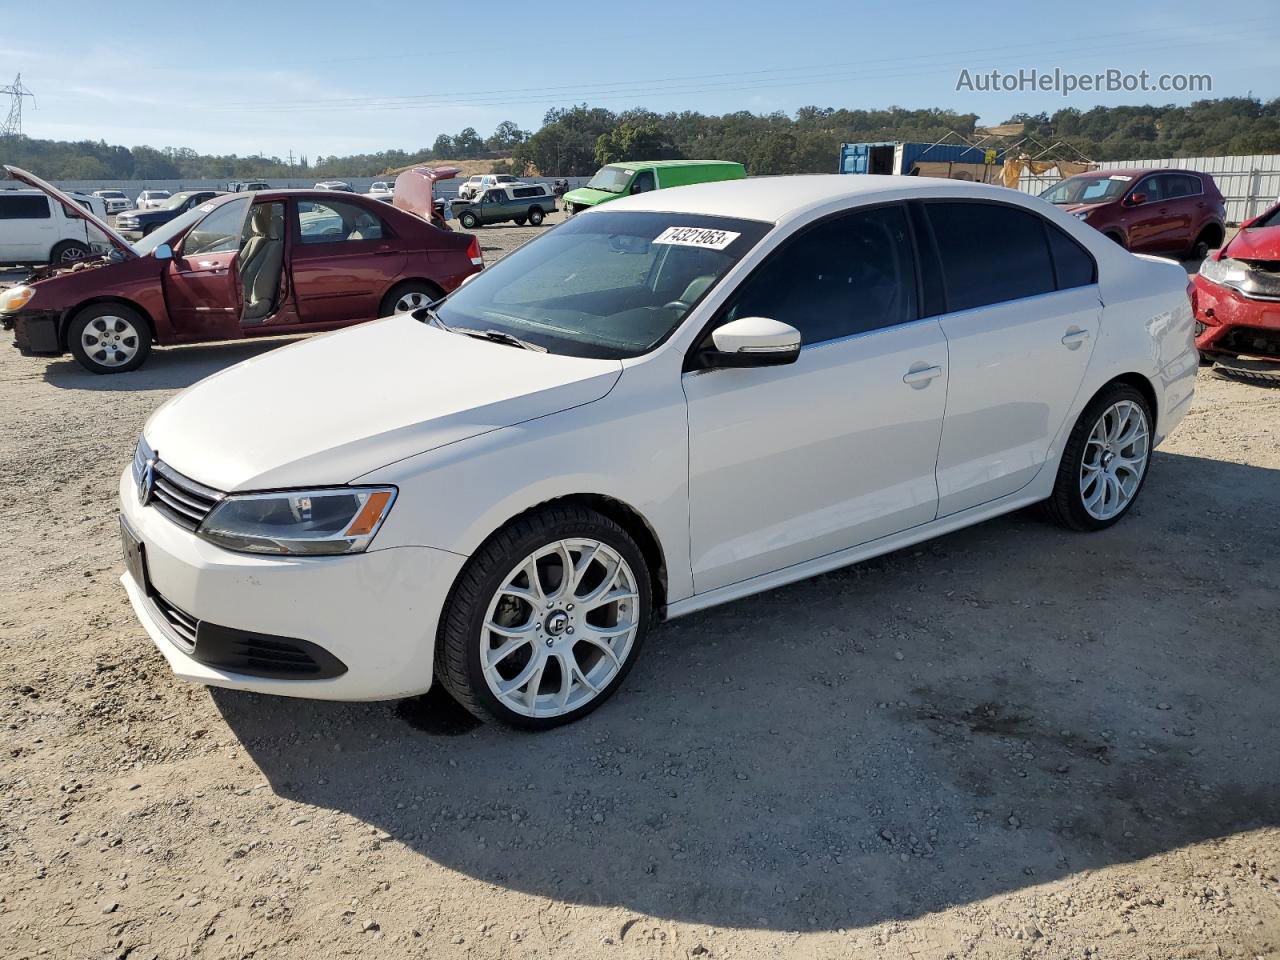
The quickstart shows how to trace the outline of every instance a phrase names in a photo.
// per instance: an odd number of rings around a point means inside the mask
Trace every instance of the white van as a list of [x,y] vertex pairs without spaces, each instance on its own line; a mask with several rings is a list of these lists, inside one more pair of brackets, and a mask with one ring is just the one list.
[[[83,219],[68,214],[59,203],[40,191],[22,189],[18,190],[0,190],[0,263],[70,263],[93,254],[107,253],[109,246],[104,236]],[[105,218],[105,204],[101,198],[73,194],[71,198],[100,217]]]

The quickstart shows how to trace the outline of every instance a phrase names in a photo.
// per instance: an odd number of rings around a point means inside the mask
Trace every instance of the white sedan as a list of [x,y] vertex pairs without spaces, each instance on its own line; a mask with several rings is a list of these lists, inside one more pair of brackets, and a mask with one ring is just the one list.
[[377,699],[421,694],[436,680],[477,716],[544,729],[585,715],[620,687],[652,624],[885,553],[1037,502],[1071,530],[1098,531],[1118,521],[1138,498],[1154,449],[1190,407],[1197,364],[1185,272],[1171,262],[1136,257],[1039,199],[1001,188],[921,177],[818,176],[742,180],[640,194],[585,213],[525,245],[431,308],[276,350],[218,374],[173,398],[152,416],[119,485],[128,592],[141,622],[179,676],[201,683],[310,698]]

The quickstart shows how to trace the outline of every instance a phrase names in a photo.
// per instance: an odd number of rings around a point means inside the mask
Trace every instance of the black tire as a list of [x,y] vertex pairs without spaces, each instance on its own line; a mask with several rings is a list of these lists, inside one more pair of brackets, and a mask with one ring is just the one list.
[[[1153,415],[1147,398],[1136,387],[1123,383],[1113,383],[1102,389],[1089,403],[1076,421],[1064,448],[1052,494],[1043,504],[1044,513],[1055,523],[1069,529],[1082,532],[1098,531],[1111,526],[1125,516],[1137,501],[1150,471],[1150,446],[1154,433]],[[1080,484],[1080,476],[1089,435],[1105,411],[1120,401],[1129,401],[1141,408],[1147,428],[1147,460],[1137,486],[1127,503],[1112,517],[1100,520],[1086,510]]]
[[158,227],[154,224],[147,224],[143,229],[143,236],[146,237]]
[[[435,654],[435,673],[447,691],[465,708],[480,719],[528,730],[544,730],[578,720],[600,706],[618,689],[639,656],[653,614],[652,587],[645,559],[632,537],[616,522],[590,509],[575,505],[551,505],[522,515],[490,537],[472,556],[449,593],[439,626]],[[596,696],[572,711],[553,717],[529,717],[502,704],[486,683],[481,665],[483,626],[490,602],[513,568],[539,548],[569,538],[590,538],[608,546],[625,560],[636,580],[638,630],[621,666]]]
[[475,229],[479,224],[478,218],[471,211],[464,211],[459,217],[460,224],[466,229]]
[[[74,315],[67,329],[67,345],[74,358],[86,369],[95,374],[113,374],[127,372],[138,368],[145,362],[151,350],[152,331],[147,320],[138,310],[126,305],[112,302],[96,304],[83,308]],[[122,321],[132,329],[132,334],[124,334],[119,343],[120,349],[91,350],[85,343],[85,332],[92,324],[98,324],[106,334],[108,328],[117,327],[116,320]],[[131,350],[133,354],[124,360],[118,360],[124,350]]]
[[408,295],[420,294],[431,302],[438,300],[443,296],[443,292],[435,285],[428,281],[418,280],[409,280],[396,285],[385,295],[380,304],[378,317],[386,317],[394,314],[396,303]]
[[1202,230],[1192,245],[1184,255],[1185,260],[1202,260],[1206,258],[1212,249],[1221,243],[1221,235],[1222,231],[1218,228],[1210,226]]
[[543,222],[544,218],[544,214],[541,208],[535,207],[530,210],[528,215],[529,223],[533,226],[540,226]]
[[1124,238],[1121,234],[1114,232],[1107,232],[1103,234],[1122,248],[1127,250],[1128,246]]
[[54,245],[50,254],[50,265],[64,265],[73,263],[88,257],[92,250],[84,243],[73,240],[64,240]]
[[518,226],[524,226],[527,221],[527,217],[519,217],[513,218],[513,222]]
[[1280,387],[1280,361],[1267,361],[1239,358],[1215,357],[1214,362],[1213,373],[1220,378],[1245,382],[1270,387]]

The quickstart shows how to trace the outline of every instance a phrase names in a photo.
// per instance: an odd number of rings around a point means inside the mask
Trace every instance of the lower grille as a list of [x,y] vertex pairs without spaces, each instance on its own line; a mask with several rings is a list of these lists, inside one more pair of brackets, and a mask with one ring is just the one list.
[[175,606],[153,590],[151,597],[152,603],[169,628],[179,646],[187,653],[192,653],[196,646],[198,622],[196,618]]
[[1280,359],[1280,330],[1245,327],[1234,327],[1214,343],[1212,349],[1239,354],[1260,356]]

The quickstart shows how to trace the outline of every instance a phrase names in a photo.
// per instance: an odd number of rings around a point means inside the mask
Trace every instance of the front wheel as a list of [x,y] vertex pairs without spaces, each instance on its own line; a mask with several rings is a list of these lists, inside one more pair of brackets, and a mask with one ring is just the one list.
[[1140,391],[1127,384],[1115,383],[1101,391],[1082,412],[1067,440],[1059,467],[1052,496],[1044,504],[1049,518],[1067,528],[1079,531],[1097,531],[1113,525],[1133,506],[1145,481],[1151,450],[1152,414],[1148,401]]
[[68,329],[67,337],[70,350],[77,361],[88,370],[96,374],[109,374],[125,372],[136,369],[145,361],[151,349],[150,328],[141,314],[133,308],[118,303],[105,303],[86,307],[76,314]]
[[531,225],[536,227],[541,225],[544,219],[544,214],[542,210],[538,208],[534,208],[529,211],[528,218]]
[[527,221],[526,217],[521,216],[513,218],[513,222],[518,226],[524,226]]
[[466,565],[447,601],[437,640],[435,672],[451,695],[476,716],[527,729],[545,729],[577,720],[602,704],[620,686],[638,656],[652,615],[652,590],[648,568],[634,540],[620,525],[595,511],[579,506],[550,506],[520,517],[491,537]]
[[468,230],[476,228],[479,224],[478,218],[472,212],[463,212],[459,217],[459,221],[464,228]]

